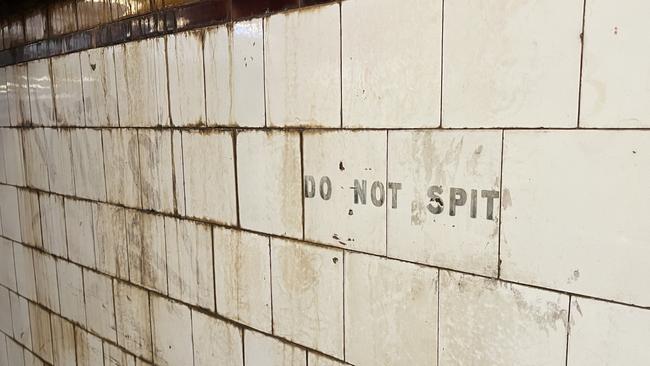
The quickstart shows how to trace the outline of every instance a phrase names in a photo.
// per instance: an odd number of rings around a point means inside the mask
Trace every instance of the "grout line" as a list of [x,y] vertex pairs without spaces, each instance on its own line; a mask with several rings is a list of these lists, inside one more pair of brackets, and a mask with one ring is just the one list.
[[567,323],[566,345],[565,352],[565,366],[568,366],[569,344],[570,333],[571,323],[571,310],[572,296],[573,295],[569,294],[568,299]]
[[214,309],[215,313],[220,313],[217,304],[217,287],[216,285],[217,279],[215,257],[215,251],[216,253],[215,247],[214,232],[213,228],[209,225],[211,242],[212,258],[211,257],[212,266],[211,273],[213,277],[212,281],[213,287],[213,293]]
[[[267,58],[266,49],[266,22],[268,18],[264,17],[265,18],[261,18],[262,30],[262,69],[263,73],[262,77],[263,87],[264,109],[264,128],[269,126],[268,108],[267,93],[267,87],[266,62]],[[230,67],[232,68],[232,55],[231,46],[229,43],[229,53]],[[232,83],[232,75],[230,75],[229,82]],[[232,89],[230,95],[232,105]],[[232,115],[229,115],[229,121],[232,117]],[[232,74],[232,69],[230,70]]]
[[441,35],[440,42],[441,40],[440,53],[440,87],[439,110],[439,123],[438,127],[441,128],[443,127],[443,89],[444,91],[443,84],[444,56],[444,18],[445,0],[440,0],[442,1],[441,8]]
[[271,322],[271,334],[275,334],[274,322],[274,318],[273,295],[273,284],[272,277],[273,279],[272,260],[272,255],[271,238],[267,237],[268,242],[269,260],[269,276],[270,294]]
[[339,94],[340,100],[340,128],[343,128],[344,124],[343,123],[343,52],[342,54],[343,48],[343,40],[342,29],[343,25],[342,20],[342,5],[341,1],[338,1],[339,5],[339,57],[340,65],[339,63],[340,70],[339,68],[340,96]]
[[499,189],[499,205],[498,228],[498,235],[497,262],[497,278],[501,278],[501,230],[502,224],[503,190],[503,173],[504,151],[504,143],[505,131],[501,130],[501,157],[500,166]]
[[442,270],[438,269],[437,284],[436,283],[437,289],[437,331],[436,350],[437,348],[436,357],[437,355],[436,365],[440,365],[440,305],[441,283],[441,274],[440,276],[441,271]]
[[346,293],[346,288],[345,284],[346,274],[345,267],[346,269],[346,253],[344,250],[342,253],[342,306],[343,334],[343,359],[346,360],[346,345],[347,341],[346,336]]
[[577,114],[577,128],[580,128],[581,110],[582,87],[583,69],[584,50],[585,38],[585,29],[586,9],[586,5],[587,1],[584,0],[582,10],[582,27],[580,37],[581,44],[580,51],[580,59],[578,87]]
[[240,203],[239,186],[239,181],[237,146],[237,142],[238,134],[237,130],[234,130],[231,135],[232,141],[233,154],[233,158],[235,185],[236,210],[236,227],[241,227]]
[[299,135],[300,141],[300,162],[301,166],[300,187],[301,202],[302,230],[302,239],[305,239],[305,192],[304,173],[305,175],[304,168],[304,133],[300,131]]

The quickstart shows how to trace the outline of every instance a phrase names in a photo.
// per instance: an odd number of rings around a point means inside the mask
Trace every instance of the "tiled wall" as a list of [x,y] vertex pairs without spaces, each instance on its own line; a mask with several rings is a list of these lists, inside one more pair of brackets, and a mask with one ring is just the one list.
[[[391,0],[344,0],[231,23],[38,59],[0,67],[0,366],[63,365],[141,366],[146,365],[312,366],[373,365],[645,365],[650,363],[650,227],[648,223],[650,147],[647,14],[650,6],[642,1],[568,0],[411,0],[400,8]],[[65,21],[50,26],[66,29]]]

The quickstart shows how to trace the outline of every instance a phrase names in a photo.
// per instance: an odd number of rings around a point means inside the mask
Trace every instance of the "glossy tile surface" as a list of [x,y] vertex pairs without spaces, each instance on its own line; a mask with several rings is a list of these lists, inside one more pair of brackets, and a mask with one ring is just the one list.
[[80,53],[74,53],[68,55],[52,58],[52,81],[57,125],[72,126],[85,126],[85,118],[83,102],[81,72]]
[[119,123],[117,101],[117,89],[116,82],[115,65],[112,47],[107,47],[88,50],[80,53],[81,63],[81,71],[83,83],[83,97],[84,111],[86,122],[86,126],[117,126]]
[[205,107],[203,53],[203,43],[204,35],[203,31],[191,31],[170,35],[166,37],[169,86],[169,93],[171,116],[173,126],[197,126],[205,124]]
[[56,124],[52,84],[50,59],[42,59],[40,60],[32,61],[27,64],[28,69],[29,99],[33,124],[40,126],[53,126]]

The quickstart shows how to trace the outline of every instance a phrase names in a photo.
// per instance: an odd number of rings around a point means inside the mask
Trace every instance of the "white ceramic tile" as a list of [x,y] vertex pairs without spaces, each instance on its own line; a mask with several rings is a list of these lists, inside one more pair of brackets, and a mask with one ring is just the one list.
[[75,343],[75,336],[73,324],[62,318],[52,313],[51,318],[51,322],[53,341],[53,354],[54,364],[58,366],[76,366]]
[[301,344],[340,358],[343,358],[343,253],[339,250],[319,247],[278,239],[271,239],[272,297],[274,333]]
[[289,132],[281,132],[256,131],[239,133],[237,137],[237,168],[240,218],[242,227],[259,231],[298,238],[302,236],[301,168],[300,155],[300,137],[297,133]]
[[80,53],[82,79],[84,111],[86,119],[86,126],[117,126],[119,121],[118,117],[117,102],[117,91],[114,56],[112,47],[104,47],[86,50]]
[[49,178],[47,162],[49,158],[44,129],[27,129],[22,131],[23,139],[25,174],[27,186],[45,191],[49,191]]
[[88,199],[106,201],[106,183],[104,175],[104,162],[102,146],[102,134],[100,130],[86,129],[70,129],[73,160],[73,168],[75,184],[76,196]]
[[0,285],[13,290],[16,292],[17,288],[15,266],[13,251],[13,243],[9,240],[4,238],[0,238]]
[[266,103],[268,126],[309,126],[340,127],[341,88],[340,17],[340,4],[332,4],[273,15],[265,19],[264,36]]
[[[213,132],[209,133],[189,132],[182,132],[182,140],[185,206],[187,216],[198,217],[226,224],[237,224],[237,209],[236,196],[233,139],[230,132]],[[205,184],[206,180],[212,184]]]
[[165,234],[167,266],[167,278],[169,290],[169,296],[187,303],[199,306],[214,311],[214,273],[212,263],[212,236],[208,225],[165,217]]
[[207,118],[210,125],[233,125],[240,126],[261,127],[265,125],[264,87],[263,33],[262,18],[232,23],[232,27],[220,26],[209,29],[205,32],[204,49],[207,111]]
[[440,326],[439,338],[440,344],[439,365],[470,365],[475,364],[504,365],[565,365],[565,360],[569,296],[548,291],[500,282],[490,279],[445,271],[440,272],[440,300],[439,304]]
[[388,255],[396,258],[492,276],[496,276],[498,263],[498,235],[501,146],[501,131],[391,131],[388,135],[388,182],[401,184],[397,194],[396,208],[388,207]]
[[172,160],[174,180],[174,213],[181,215],[186,215],[185,204],[185,188],[183,172],[184,167],[183,164],[183,151],[181,131],[177,130],[172,130]]
[[26,182],[25,177],[25,172],[23,154],[23,149],[22,134],[20,130],[11,128],[4,128],[0,130],[0,139],[1,149],[0,156],[4,159],[0,164],[3,164],[5,175],[5,182],[9,184],[24,186]]
[[47,163],[47,169],[50,191],[57,193],[71,195],[75,195],[75,188],[73,171],[72,152],[70,133],[69,130],[45,128],[43,131],[45,142],[46,151],[44,155]]
[[357,253],[345,254],[345,335],[346,360],[352,364],[369,365],[381,359],[383,365],[416,365],[436,364],[438,278],[438,270]]
[[167,70],[165,60],[165,48],[163,36],[115,46],[114,51],[118,97],[119,120],[121,126],[148,126],[169,125],[169,114],[167,88]]
[[386,187],[386,157],[387,141],[386,132],[374,131],[341,131],[337,132],[305,132],[303,136],[303,191],[305,210],[305,238],[312,241],[362,251],[380,254],[386,254],[386,206],[391,204],[391,190]]
[[271,292],[270,255],[269,238],[267,237],[235,230],[216,227],[213,229],[214,247],[214,269],[215,273],[217,309],[219,314],[262,331],[271,332]]
[[93,231],[95,247],[95,258],[98,270],[105,273],[118,278],[128,280],[129,276],[128,271],[128,257],[126,233],[126,219],[125,210],[117,206],[102,204],[93,204],[92,212],[93,222]]
[[244,330],[244,358],[246,361],[246,366],[306,366],[306,351],[297,347],[281,341],[275,338],[266,336],[260,333]]
[[174,126],[195,126],[205,124],[205,107],[206,103],[204,91],[203,42],[204,34],[202,30],[194,30],[186,32],[171,34],[166,37],[166,44],[169,84],[169,96],[171,115],[171,121]]
[[318,354],[308,352],[308,365],[313,366],[344,366],[349,365],[346,363],[340,362],[326,357]]
[[13,252],[15,264],[17,287],[17,291],[21,296],[33,301],[37,301],[35,273],[32,251],[33,250],[28,247],[18,243],[14,243],[14,248]]
[[41,233],[41,224],[39,204],[39,198],[37,192],[20,189],[18,192],[18,205],[21,229],[21,234],[22,242],[28,245],[41,248],[43,247]]
[[7,68],[3,67],[4,68],[0,68],[0,126],[11,126],[11,120],[9,112],[9,103],[7,87]]
[[587,3],[585,14],[585,40],[583,53],[580,125],[584,127],[614,127],[621,128],[650,127],[650,106],[645,102],[650,96],[650,87],[645,81],[650,77],[646,65],[650,59],[644,51],[650,43],[650,37],[646,31],[646,21],[643,15],[650,11],[650,3],[643,1],[633,0],[615,3],[601,0],[594,0]]
[[73,263],[61,260],[57,260],[57,272],[59,288],[61,315],[67,319],[79,324],[85,326],[86,322],[86,315],[84,301],[84,294],[82,272],[81,267]]
[[85,303],[88,330],[92,331],[103,338],[111,341],[116,342],[116,329],[113,290],[111,279],[110,277],[98,274],[94,272],[84,269],[83,276]]
[[3,236],[16,241],[21,241],[21,229],[19,216],[18,191],[16,187],[5,185],[0,185],[0,217]]
[[151,330],[149,300],[148,292],[144,290],[120,281],[114,281],[114,290],[117,332],[118,344],[135,355],[151,361],[152,355]]
[[[514,1],[489,0],[485,1],[460,0],[444,3],[444,29],[442,99],[442,124],[446,127],[576,127],[577,120],[583,1],[571,0],[560,4],[551,0],[536,1],[532,0]],[[553,26],[549,26],[549,19],[553,19]]]
[[[4,287],[0,287],[0,347],[4,347],[4,343],[1,343],[5,340],[2,337],[6,334],[13,337],[13,329],[11,308],[10,299],[10,291]],[[0,353],[3,351],[0,348]],[[0,363],[2,360],[0,356]]]
[[30,303],[29,308],[32,339],[33,344],[31,349],[34,353],[47,362],[53,363],[53,342],[50,320],[50,315],[48,311],[34,304]]
[[50,59],[41,59],[27,63],[29,91],[29,99],[32,121],[33,125],[44,126],[54,126],[56,123],[52,87],[51,68]]
[[193,364],[192,332],[191,313],[189,308],[179,303],[174,302],[158,296],[153,296],[151,299],[152,326],[154,349],[154,361],[157,365],[164,366],[170,366],[186,364]]
[[[650,267],[646,264],[650,249],[647,244],[650,228],[644,216],[650,201],[647,189],[650,179],[643,169],[650,163],[650,133],[637,131],[509,131],[505,132],[501,240],[501,277],[514,281],[650,307],[650,297],[645,279],[650,277]],[[602,201],[603,193],[613,193],[617,199]],[[625,278],[624,282],[612,281],[612,278]]]
[[242,337],[242,330],[231,324],[196,311],[192,311],[192,319],[194,366],[210,366],[214,365],[227,366],[243,366]]
[[130,129],[114,129],[110,130],[102,130],[107,196],[109,202],[118,203],[133,207],[139,207],[141,203],[140,194],[140,174],[137,131]]
[[358,127],[435,127],[439,126],[440,104],[442,21],[442,1],[418,0],[409,2],[403,6],[396,6],[393,0],[355,0],[341,3],[343,103],[343,125]]
[[12,318],[14,339],[19,343],[28,348],[31,348],[32,344],[30,323],[29,314],[29,301],[23,297],[21,297],[10,291],[11,316]]
[[570,330],[568,345],[567,365],[588,365],[595,366],[618,365],[644,365],[650,363],[650,350],[647,346],[646,340],[650,338],[650,313],[646,310],[584,298],[573,297],[571,301]]
[[60,313],[59,290],[58,290],[56,261],[53,256],[37,251],[33,251],[36,287],[36,296],[38,303],[42,305],[56,313]]
[[128,260],[130,279],[131,282],[163,293],[167,293],[167,285],[165,239],[165,235],[164,218],[161,216],[143,213],[131,210],[126,211]]
[[25,366],[24,350],[18,343],[11,339],[12,338],[6,337],[7,346],[8,362],[10,366]]
[[10,124],[13,126],[17,126],[30,123],[31,119],[29,95],[28,82],[28,68],[26,63],[8,66],[5,68],[7,80],[7,93],[9,105]]
[[104,366],[135,366],[135,357],[125,352],[119,348],[109,343],[105,342],[103,344]]
[[75,53],[51,58],[53,95],[54,95],[55,111],[57,125],[78,126],[85,126],[85,121],[82,86],[80,53]]
[[141,174],[140,181],[143,208],[161,212],[172,213],[174,208],[173,168],[172,160],[171,131],[143,130],[138,131],[139,159],[139,165],[144,168],[140,170]]
[[75,328],[76,351],[77,366],[94,366],[103,364],[103,354],[102,339],[78,327]]
[[93,228],[92,205],[90,202],[65,198],[64,201],[68,250],[69,259],[74,262],[91,268],[95,268],[95,258],[93,234]]
[[40,194],[39,199],[42,222],[43,244],[43,249],[47,252],[60,257],[67,257],[67,244],[66,233],[65,212],[63,202],[63,197],[49,194]]

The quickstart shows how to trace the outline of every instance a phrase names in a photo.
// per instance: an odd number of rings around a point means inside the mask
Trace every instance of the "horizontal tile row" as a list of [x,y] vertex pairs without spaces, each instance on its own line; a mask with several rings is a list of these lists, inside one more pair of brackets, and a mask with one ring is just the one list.
[[[516,6],[493,0],[479,4],[468,0],[444,3],[444,18],[442,1],[417,1],[411,6],[395,7],[390,0],[348,0],[338,4],[323,5],[215,27],[174,34],[9,66],[0,71],[0,125],[19,124],[93,126],[231,126],[394,128],[430,128],[537,127],[646,128],[650,126],[650,111],[643,106],[650,92],[643,82],[647,57],[640,53],[644,32],[643,7],[617,7],[614,12],[603,0],[587,0],[583,38],[583,1],[572,0],[558,7],[552,0],[522,2]],[[547,27],[548,18],[554,19],[555,27]]]

